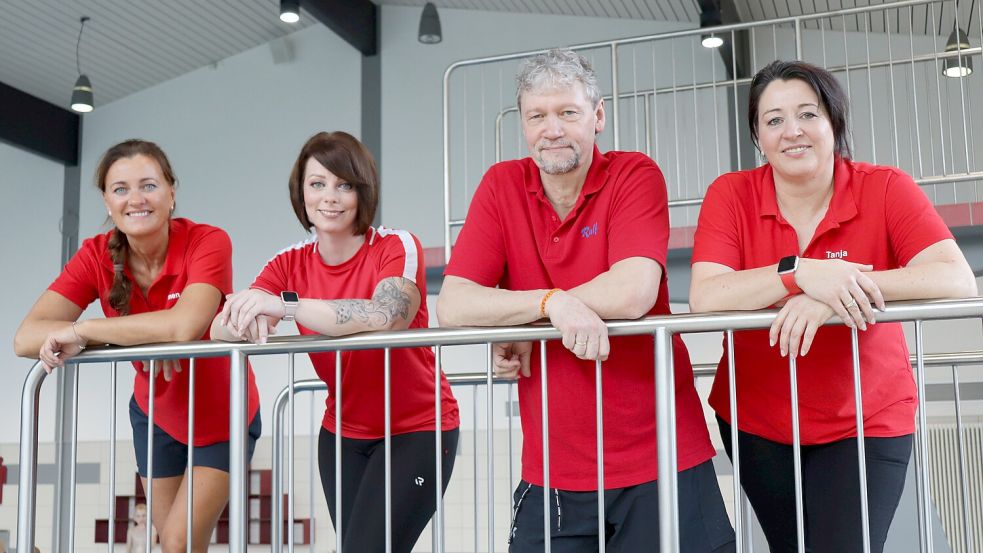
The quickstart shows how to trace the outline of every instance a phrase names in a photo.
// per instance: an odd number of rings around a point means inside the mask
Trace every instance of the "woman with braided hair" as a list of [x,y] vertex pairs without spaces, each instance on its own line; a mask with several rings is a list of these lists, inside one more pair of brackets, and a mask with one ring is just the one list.
[[[114,229],[83,241],[82,246],[25,317],[15,337],[15,352],[22,357],[38,357],[49,372],[93,344],[131,345],[209,339],[209,325],[232,289],[231,243],[227,234],[219,228],[173,217],[177,181],[165,154],[154,142],[129,139],[110,148],[99,161],[95,179]],[[136,373],[130,411],[137,465],[145,490],[150,478],[153,494],[152,521],[165,552],[186,551],[187,471],[194,470],[193,551],[205,551],[228,497],[229,421],[229,358],[205,358],[197,361],[195,384],[194,468],[187,467],[189,373],[186,360],[159,361],[152,376],[146,363],[133,362]],[[249,449],[250,457],[261,429],[258,394],[251,369],[249,373]],[[152,476],[146,467],[150,377],[155,379]],[[86,307],[98,298],[106,318],[79,319]]]

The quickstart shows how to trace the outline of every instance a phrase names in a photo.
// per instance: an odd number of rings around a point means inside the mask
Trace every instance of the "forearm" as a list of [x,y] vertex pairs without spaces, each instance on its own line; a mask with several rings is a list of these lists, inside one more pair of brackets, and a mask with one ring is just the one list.
[[641,270],[623,271],[612,270],[604,272],[593,279],[567,291],[581,301],[602,319],[637,319],[647,314],[657,301],[661,280],[661,267],[654,261]]
[[64,320],[25,320],[15,333],[14,348],[16,356],[24,357],[37,358],[40,350],[46,338],[50,333],[64,328],[71,325],[74,321]]
[[542,300],[549,290],[543,289],[516,291],[487,287],[476,284],[449,283],[447,279],[454,277],[447,277],[438,299],[438,318],[441,326],[512,326],[530,323],[541,319],[542,315],[540,311]]
[[932,262],[892,270],[871,272],[867,275],[877,284],[886,301],[896,301],[916,299],[932,299],[972,297],[978,294],[976,280],[968,264],[961,260]]
[[777,264],[759,268],[725,273],[697,280],[694,276],[690,291],[690,307],[693,312],[700,312],[738,310],[754,310],[767,308],[786,297],[788,293],[777,273]]
[[[320,334],[327,336],[343,336],[361,332],[399,329],[408,327],[409,320],[403,318],[375,300],[369,299],[348,299],[330,300],[300,299],[295,316],[297,323]],[[413,315],[407,314],[410,321]]]
[[127,346],[151,343],[180,342],[196,340],[202,337],[207,327],[207,321],[203,324],[195,324],[174,309],[117,317],[82,320],[76,326],[77,333],[90,344],[108,344]]

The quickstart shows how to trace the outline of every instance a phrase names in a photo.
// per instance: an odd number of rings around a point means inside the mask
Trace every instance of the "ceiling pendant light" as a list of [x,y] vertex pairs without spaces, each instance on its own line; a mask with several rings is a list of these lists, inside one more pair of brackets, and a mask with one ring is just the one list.
[[711,49],[721,47],[723,44],[723,39],[715,34],[712,33],[707,35],[702,35],[701,43],[703,47]]
[[280,0],[280,14],[279,16],[280,20],[286,23],[297,23],[300,18],[299,14],[300,8],[300,0]]
[[[968,54],[964,54],[953,57],[947,57],[943,62],[943,68],[942,72],[944,76],[952,78],[959,78],[968,76],[973,72],[972,57]],[[945,47],[945,52],[955,52],[971,48],[967,34],[956,26],[952,31]]]
[[80,19],[81,26],[76,48],[76,56],[77,68],[79,75],[72,91],[71,102],[71,107],[74,111],[82,113],[91,112],[94,108],[94,98],[92,85],[88,77],[82,73],[80,65],[79,51],[80,43],[85,23],[91,18],[84,16]]
[[440,19],[435,5],[431,2],[427,2],[423,10],[419,26],[418,38],[419,42],[426,44],[435,44],[442,41],[442,35]]

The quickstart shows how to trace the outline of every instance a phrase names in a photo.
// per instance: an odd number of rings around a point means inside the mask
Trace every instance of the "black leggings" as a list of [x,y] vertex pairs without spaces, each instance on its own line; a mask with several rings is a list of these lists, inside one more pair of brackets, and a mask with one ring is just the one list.
[[[341,462],[342,466],[342,550],[369,553],[384,552],[386,542],[385,519],[386,512],[385,493],[385,451],[383,439],[358,439],[342,438]],[[436,478],[434,458],[435,432],[415,432],[391,436],[392,527],[392,553],[409,553],[436,509],[434,482]],[[322,428],[319,435],[318,450],[319,469],[322,486],[333,522],[337,531],[335,483],[335,434]],[[442,431],[442,492],[446,490],[454,465],[459,435],[459,429]]]
[[[859,473],[856,437],[826,444],[801,447],[806,552],[813,553],[848,553],[862,551]],[[797,552],[793,450],[792,446],[778,443],[744,432],[739,432],[741,483],[766,536],[772,553]],[[889,528],[900,500],[912,447],[912,435],[890,438],[865,438],[866,469],[871,551],[875,553],[882,552]],[[728,456],[733,459],[731,444],[731,426],[717,416],[722,439]]]

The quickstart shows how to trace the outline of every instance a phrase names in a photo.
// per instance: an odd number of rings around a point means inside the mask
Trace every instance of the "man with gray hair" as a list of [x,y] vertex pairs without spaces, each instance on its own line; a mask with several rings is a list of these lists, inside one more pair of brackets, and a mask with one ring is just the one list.
[[[522,479],[514,493],[513,524],[509,539],[511,553],[542,552],[547,535],[555,553],[595,551],[602,535],[609,553],[659,550],[653,339],[650,335],[609,338],[603,319],[631,319],[670,312],[665,268],[669,230],[665,181],[654,161],[639,153],[599,151],[594,140],[605,127],[605,108],[595,75],[587,59],[570,50],[556,49],[525,60],[518,76],[517,101],[523,132],[532,157],[495,164],[489,169],[476,191],[447,268],[437,307],[441,326],[499,326],[524,324],[546,319],[562,333],[562,343],[547,344],[549,384],[549,490],[544,490],[540,352],[538,343],[494,344],[495,373],[517,378],[523,434]],[[734,552],[734,535],[722,502],[711,461],[713,452],[685,345],[675,336],[674,346],[678,449],[680,545],[688,553]],[[595,359],[603,361],[604,493],[600,497],[597,487]],[[543,492],[550,494],[550,528],[544,529]],[[606,520],[599,529],[596,502],[604,500]]]

